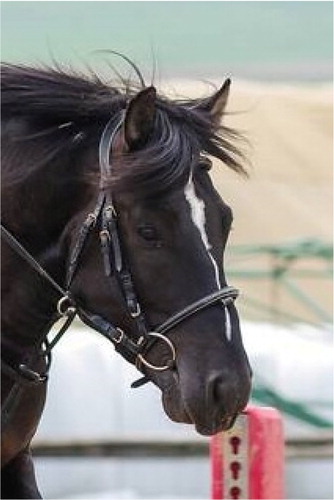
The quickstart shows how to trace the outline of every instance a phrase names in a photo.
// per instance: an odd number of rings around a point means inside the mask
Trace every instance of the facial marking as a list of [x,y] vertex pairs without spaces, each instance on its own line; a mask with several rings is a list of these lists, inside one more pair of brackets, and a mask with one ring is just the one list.
[[225,311],[225,331],[228,341],[231,341],[232,339],[232,327],[230,315],[229,311],[227,306],[224,307]]
[[197,197],[192,179],[191,178],[185,188],[185,196],[190,206],[191,212],[192,221],[199,231],[206,250],[210,251],[211,247],[209,243],[205,228],[205,206],[204,201]]
[[[212,247],[209,242],[205,227],[206,218],[205,217],[205,202],[197,196],[191,176],[184,190],[186,200],[189,203],[192,221],[199,232],[204,246],[212,264],[214,271],[216,284],[218,289],[222,289],[219,274],[219,269],[215,260],[210,251]],[[232,329],[230,315],[227,307],[224,307],[225,313],[225,330],[227,339],[231,342],[232,336]]]

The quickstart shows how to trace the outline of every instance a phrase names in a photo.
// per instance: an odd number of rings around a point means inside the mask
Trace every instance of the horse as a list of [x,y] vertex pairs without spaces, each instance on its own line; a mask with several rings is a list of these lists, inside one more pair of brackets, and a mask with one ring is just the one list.
[[[234,303],[239,291],[227,284],[224,269],[224,252],[233,219],[232,211],[215,189],[209,174],[213,159],[241,174],[247,174],[242,153],[236,143],[238,133],[222,123],[231,83],[230,79],[208,96],[196,99],[173,99],[157,92],[154,84],[148,86],[136,65],[138,81],[123,78],[111,83],[94,72],[82,72],[56,64],[44,66],[6,64],[2,64],[2,364],[2,498],[41,498],[35,475],[30,446],[44,408],[52,350],[76,316],[109,340],[121,356],[137,367],[142,376],[133,387],[152,381],[160,390],[164,410],[172,421],[193,424],[198,433],[208,436],[229,429],[248,402],[251,389],[251,369],[242,341],[238,313]],[[50,339],[50,329],[55,323],[62,326]]]

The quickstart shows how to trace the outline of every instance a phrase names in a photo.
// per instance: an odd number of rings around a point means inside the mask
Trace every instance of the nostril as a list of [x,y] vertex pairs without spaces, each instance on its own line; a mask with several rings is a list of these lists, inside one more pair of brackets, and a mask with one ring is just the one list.
[[237,388],[229,376],[225,376],[221,373],[214,373],[209,378],[207,391],[208,405],[217,412],[222,414],[224,418],[228,416],[233,418],[231,421],[232,424],[238,405],[239,395]]
[[207,411],[210,411],[212,415],[224,422],[224,430],[226,430],[232,426],[238,413],[240,413],[247,403],[249,395],[249,386],[246,382],[244,387],[241,380],[235,373],[233,376],[225,370],[219,370],[210,372],[207,381],[207,391],[206,395],[207,399]]
[[223,393],[221,385],[222,385],[220,380],[218,379],[217,379],[212,382],[212,394],[213,402],[217,403],[221,401],[222,399]]
[[226,390],[226,385],[221,375],[215,374],[210,377],[208,384],[208,398],[210,403],[217,405],[222,405],[223,402],[225,398]]

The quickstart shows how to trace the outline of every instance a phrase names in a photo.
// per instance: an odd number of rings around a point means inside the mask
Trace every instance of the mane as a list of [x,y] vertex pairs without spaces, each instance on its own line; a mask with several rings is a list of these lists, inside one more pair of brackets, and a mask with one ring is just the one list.
[[[93,147],[97,153],[99,141],[105,124],[113,117],[117,120],[130,100],[142,86],[143,78],[139,85],[124,79],[113,85],[102,80],[96,73],[84,74],[57,66],[40,68],[17,65],[3,64],[1,84],[2,120],[4,124],[14,122],[22,125],[15,128],[14,146],[25,147],[34,144],[34,150],[40,145],[41,157],[30,162],[25,157],[25,166],[15,172],[9,170],[9,177],[13,181],[22,179],[38,169],[42,169],[54,159],[68,158],[69,153],[79,154]],[[214,129],[208,116],[196,108],[200,101],[196,99],[180,100],[171,100],[161,94],[157,99],[157,109],[154,130],[147,145],[135,154],[123,155],[121,165],[116,159],[112,177],[108,182],[123,189],[141,188],[147,191],[167,189],[182,179],[189,176],[194,164],[198,161],[200,155],[208,155],[218,159],[228,167],[239,173],[246,173],[243,164],[243,156],[235,144],[239,136],[235,131],[224,126]]]

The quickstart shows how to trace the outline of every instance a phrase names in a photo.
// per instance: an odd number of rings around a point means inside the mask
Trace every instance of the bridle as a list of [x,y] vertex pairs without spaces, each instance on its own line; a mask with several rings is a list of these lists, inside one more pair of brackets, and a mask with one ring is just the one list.
[[[5,227],[1,225],[2,236],[15,252],[21,256],[36,272],[46,280],[53,289],[62,296],[58,301],[53,322],[64,316],[65,322],[51,342],[47,336],[50,325],[39,341],[43,348],[39,355],[45,356],[47,370],[42,375],[25,364],[14,367],[2,361],[2,370],[19,384],[25,385],[44,383],[47,379],[47,374],[51,361],[51,351],[71,324],[77,314],[84,323],[96,330],[114,344],[116,350],[128,361],[140,369],[144,366],[150,370],[161,371],[171,369],[175,366],[176,350],[171,340],[165,334],[190,317],[208,307],[219,302],[226,306],[237,298],[238,290],[230,286],[226,286],[190,304],[170,317],[152,331],[148,328],[136,294],[132,276],[123,253],[118,230],[117,211],[113,202],[111,190],[103,188],[103,179],[111,175],[111,165],[109,161],[114,140],[123,123],[124,119],[123,115],[115,125],[115,118],[109,120],[102,133],[99,146],[99,159],[101,182],[98,198],[94,208],[87,216],[80,229],[78,237],[71,252],[67,272],[65,286],[61,286],[50,275]],[[80,263],[82,251],[89,237],[98,227],[105,275],[109,277],[115,272],[125,301],[127,310],[134,324],[137,335],[135,340],[119,327],[114,325],[104,318],[81,307],[71,292],[71,285]],[[170,359],[162,365],[152,364],[145,355],[157,341],[166,343],[170,353]],[[137,387],[151,379],[146,375],[131,385]]]

